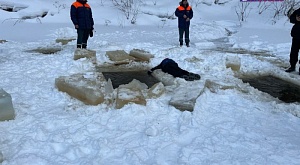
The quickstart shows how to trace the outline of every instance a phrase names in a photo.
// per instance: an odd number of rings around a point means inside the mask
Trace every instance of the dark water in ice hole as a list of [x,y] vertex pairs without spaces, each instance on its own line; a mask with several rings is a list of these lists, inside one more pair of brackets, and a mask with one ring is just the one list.
[[[300,86],[288,82],[272,76],[260,76],[262,77],[246,78],[242,78],[243,83],[248,83],[255,88],[261,91],[269,94],[274,97],[279,99],[287,103],[298,102],[300,102]],[[133,80],[134,79],[138,80],[141,82],[146,84],[149,88],[153,86],[155,84],[159,82],[159,81],[152,76],[148,76],[147,71],[129,71],[125,72],[103,72],[104,77],[108,80],[110,78],[112,82],[113,86],[113,88],[116,88],[123,84],[127,84]]]
[[148,75],[146,70],[142,70],[144,71],[136,71],[118,72],[102,72],[104,76],[106,79],[107,80],[110,78],[112,82],[113,88],[116,88],[120,86],[118,85],[126,84],[130,83],[133,79],[139,80],[140,82],[144,83],[150,88],[155,84],[159,82],[159,81],[152,76]]
[[[287,103],[298,102],[300,102],[300,86],[290,83],[278,78],[271,76],[260,76],[262,77],[248,78],[242,78],[242,79],[244,83],[248,83],[255,88],[261,91],[269,94],[274,97],[279,99]],[[248,54],[256,56],[265,57],[274,57],[274,56],[271,52],[263,50],[260,50],[254,51],[241,48],[233,48],[233,46],[229,41],[228,37],[223,37],[225,38],[214,39],[216,40],[211,40],[216,46],[216,48],[210,50],[223,52],[227,53],[238,54]],[[277,64],[278,63],[274,63],[280,66],[282,65],[281,63]]]
[[298,102],[300,102],[300,86],[290,83],[275,77],[271,76],[260,76],[262,77],[248,78],[242,78],[242,80],[244,83],[248,83],[253,87],[263,92],[265,92],[276,98],[277,98],[287,103]]

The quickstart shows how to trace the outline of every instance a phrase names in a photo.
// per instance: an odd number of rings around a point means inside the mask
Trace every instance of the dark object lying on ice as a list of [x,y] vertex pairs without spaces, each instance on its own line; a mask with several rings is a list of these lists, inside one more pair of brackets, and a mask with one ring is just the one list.
[[180,68],[177,63],[173,60],[168,58],[166,58],[157,66],[148,71],[148,74],[151,75],[153,71],[157,69],[161,69],[164,72],[170,74],[175,77],[178,77],[183,78],[187,81],[189,81],[200,80],[201,76],[197,74],[189,72]]

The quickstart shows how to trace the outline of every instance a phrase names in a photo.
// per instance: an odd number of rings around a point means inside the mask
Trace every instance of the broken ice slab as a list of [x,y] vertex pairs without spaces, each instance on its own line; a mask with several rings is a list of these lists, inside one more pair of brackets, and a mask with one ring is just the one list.
[[0,121],[11,120],[15,118],[15,112],[12,104],[12,100],[11,95],[7,93],[7,92],[0,88]]
[[71,96],[83,102],[88,105],[96,105],[100,104],[104,102],[104,86],[107,84],[102,74],[99,73],[95,74],[94,73],[90,75],[87,73],[85,74],[76,74],[69,76],[59,76],[61,77],[55,79],[55,84],[59,91],[65,92],[69,94]]
[[234,71],[239,71],[241,66],[241,59],[237,56],[227,56],[226,59],[226,68],[230,68]]
[[155,56],[146,51],[138,49],[134,49],[130,51],[129,54],[131,56],[141,61],[145,61],[149,62],[151,58],[152,58]]
[[86,58],[91,59],[93,63],[96,63],[96,51],[87,49],[76,49],[74,53],[74,60],[77,60],[82,58]]
[[130,103],[140,104],[141,105],[146,105],[146,101],[144,96],[143,95],[141,90],[137,88],[126,88],[126,86],[122,86],[117,89],[116,107],[118,109],[120,109],[126,105]]
[[205,87],[203,83],[195,82],[190,82],[190,85],[186,86],[182,86],[177,88],[172,96],[171,100],[170,100],[169,104],[182,111],[184,111],[186,110],[191,112],[194,111],[194,107],[197,99],[201,94],[203,91]]

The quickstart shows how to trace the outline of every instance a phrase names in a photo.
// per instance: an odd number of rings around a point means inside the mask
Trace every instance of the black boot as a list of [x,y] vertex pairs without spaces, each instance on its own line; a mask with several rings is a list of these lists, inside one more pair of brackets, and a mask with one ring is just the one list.
[[295,71],[295,67],[291,67],[286,70],[284,71],[289,73]]
[[190,47],[189,42],[187,42],[186,45],[188,47]]
[[81,44],[77,44],[77,48],[81,49],[82,47],[82,45]]
[[86,49],[87,48],[87,44],[82,43],[84,44],[82,44],[82,49]]
[[183,46],[183,42],[180,42],[180,47],[182,47]]
[[186,81],[190,81],[199,80],[201,79],[201,76],[198,74],[193,73],[189,72],[186,72],[188,73],[181,76],[180,77],[180,78],[184,78]]

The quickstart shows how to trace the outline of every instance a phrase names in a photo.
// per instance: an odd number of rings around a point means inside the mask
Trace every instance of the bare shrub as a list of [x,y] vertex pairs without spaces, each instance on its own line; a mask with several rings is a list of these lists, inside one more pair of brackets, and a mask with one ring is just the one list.
[[294,0],[286,0],[282,3],[284,3],[283,14],[284,16],[288,16],[289,17],[294,11],[300,7],[300,1],[296,0],[298,1]]
[[260,1],[257,7],[258,7],[258,14],[261,14],[268,9],[269,9],[270,5],[271,7],[271,2],[267,1]]
[[58,1],[55,1],[53,5],[54,6],[57,8],[57,13],[60,13],[60,11],[66,8],[66,4],[62,4]]
[[250,5],[250,3],[248,2],[238,2],[238,4],[239,5],[235,6],[235,10],[238,17],[238,20],[241,22],[247,21],[246,20],[249,15],[251,10]]
[[115,7],[123,13],[127,20],[130,20],[131,23],[134,24],[136,23],[137,15],[139,14],[140,10],[140,6],[142,2],[141,0],[111,0]]
[[285,16],[289,17],[293,12],[294,11],[300,6],[300,1],[292,0],[284,0],[286,1],[278,2],[272,2],[272,9],[274,12],[273,16],[272,17],[272,21],[274,25],[280,17]]

